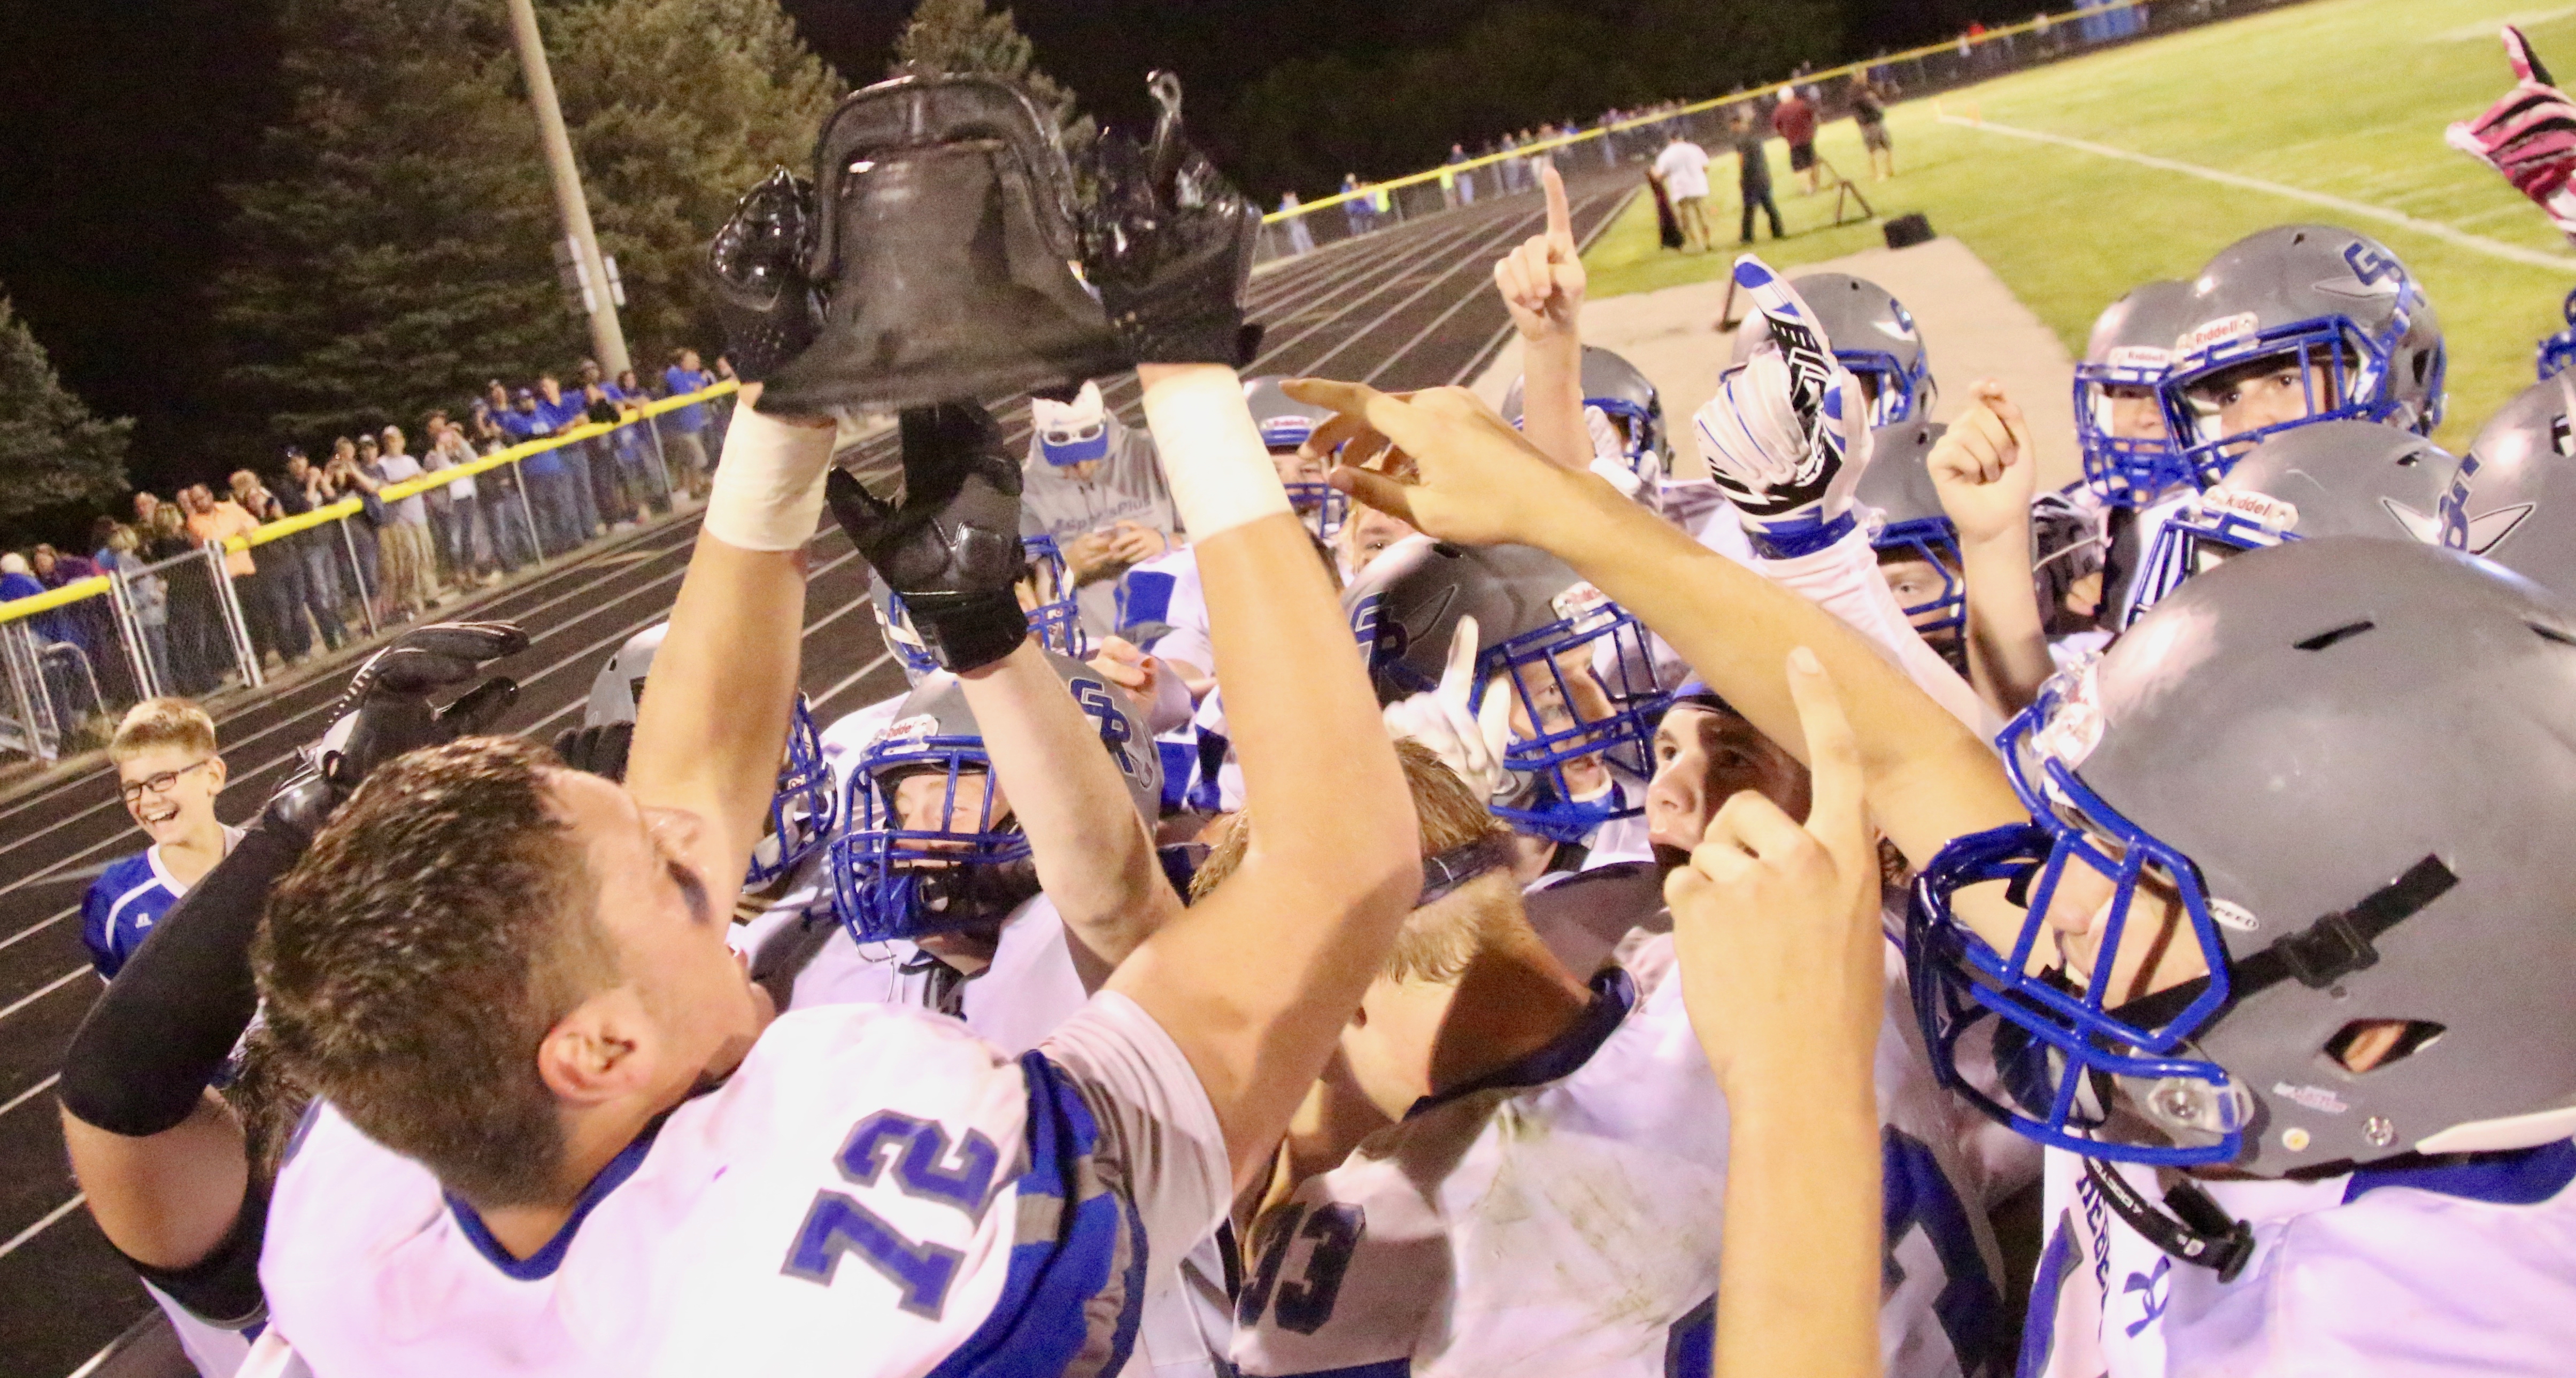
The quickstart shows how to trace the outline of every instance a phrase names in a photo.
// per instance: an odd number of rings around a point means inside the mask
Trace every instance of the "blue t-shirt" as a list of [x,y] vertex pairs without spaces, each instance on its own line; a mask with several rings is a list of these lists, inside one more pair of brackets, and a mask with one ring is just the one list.
[[[552,434],[557,423],[550,419],[541,400],[536,410],[524,412],[514,409],[499,416],[499,424],[514,445]],[[523,472],[541,476],[563,473],[563,463],[557,450],[549,449],[529,456],[521,461]]]
[[[83,940],[102,979],[112,980],[186,889],[159,864],[157,846],[112,862],[95,880],[82,901]],[[238,828],[224,828],[227,852],[242,833]]]
[[[664,372],[663,379],[667,396],[678,396],[702,390],[712,385],[715,380],[712,374],[702,369],[694,372],[673,364]],[[677,430],[693,433],[704,429],[707,423],[704,404],[693,403],[663,414],[664,421]]]

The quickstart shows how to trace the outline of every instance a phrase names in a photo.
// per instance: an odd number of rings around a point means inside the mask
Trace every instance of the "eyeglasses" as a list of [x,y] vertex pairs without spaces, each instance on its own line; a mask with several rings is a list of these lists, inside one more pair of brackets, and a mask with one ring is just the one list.
[[121,796],[129,806],[138,803],[146,792],[162,795],[170,794],[181,777],[209,764],[215,758],[209,757],[172,771],[164,772],[139,781],[126,782],[121,785]]

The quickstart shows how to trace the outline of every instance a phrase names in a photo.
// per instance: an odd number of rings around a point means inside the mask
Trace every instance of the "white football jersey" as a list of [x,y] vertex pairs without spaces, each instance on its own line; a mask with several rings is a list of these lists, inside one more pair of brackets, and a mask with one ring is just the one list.
[[[2221,1208],[2252,1226],[2256,1251],[2234,1282],[2162,1253],[2110,1210],[2072,1153],[2049,1149],[2045,1171],[2045,1244],[2022,1341],[2023,1378],[2203,1378],[2432,1378],[2471,1374],[2537,1378],[2576,1371],[2576,1142],[2563,1141],[2541,1148],[2424,1167],[2368,1170],[2318,1181],[2240,1180],[2201,1183]],[[2152,1168],[2115,1168],[2150,1202],[2163,1197]]]
[[[1465,1378],[1703,1375],[1710,1371],[1727,1161],[1726,1101],[1689,1025],[1677,979],[1643,991],[1624,967],[1595,975],[1593,1007],[1561,1038],[1515,1066],[1415,1107],[1402,1123],[1370,1137],[1339,1167],[1306,1180],[1259,1224],[1237,1313],[1236,1367],[1248,1376],[1453,1374]],[[2008,1359],[1992,1244],[1948,1164],[1949,1107],[1892,1026],[1882,1033],[1878,1059],[1890,1243],[1882,1322],[1883,1352],[1892,1375],[1998,1374]],[[1654,937],[1636,952],[1641,971],[1668,969],[1670,937]]]
[[1120,578],[1117,588],[1117,622],[1121,633],[1144,627],[1163,628],[1162,633],[1140,646],[1150,654],[1191,664],[1204,673],[1214,669],[1209,617],[1193,546],[1185,546],[1132,567]]
[[[328,1105],[316,1105],[277,1183],[260,1271],[274,1321],[316,1373],[387,1375],[764,1375],[1090,1373],[1124,1358],[1138,1322],[1145,1244],[1139,1222],[1179,1204],[1195,1209],[1214,1182],[1165,1186],[1102,1154],[1101,1123],[1065,1066],[1036,1054],[1006,1058],[952,1020],[885,1006],[850,1005],[781,1016],[724,1085],[678,1106],[598,1175],[558,1237],[527,1259],[512,1258],[421,1165],[370,1140]],[[1168,1039],[1135,1047],[1154,1085],[1172,1079]]]

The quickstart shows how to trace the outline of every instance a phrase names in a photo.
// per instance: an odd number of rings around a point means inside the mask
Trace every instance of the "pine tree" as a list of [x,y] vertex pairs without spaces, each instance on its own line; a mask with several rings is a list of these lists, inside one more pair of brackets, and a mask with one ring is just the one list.
[[838,76],[805,47],[775,0],[577,0],[541,10],[553,72],[603,250],[617,260],[627,302],[620,316],[640,373],[651,380],[662,352],[684,342],[706,350],[719,338],[706,298],[704,248],[745,190],[777,164],[809,174],[814,137],[844,87]]
[[889,74],[922,73],[980,73],[1001,77],[1019,86],[1054,116],[1069,151],[1079,151],[1091,145],[1097,129],[1091,117],[1078,113],[1078,96],[1035,66],[1033,43],[1018,30],[1012,10],[989,11],[985,0],[921,0],[898,38]]
[[226,268],[212,288],[227,348],[227,405],[259,419],[272,436],[312,439],[390,419],[409,423],[427,406],[454,406],[492,376],[516,377],[569,362],[582,348],[578,320],[568,312],[550,255],[556,229],[533,119],[523,100],[500,0],[285,0],[279,20],[293,113],[266,135],[258,178],[226,189],[237,206]]
[[113,500],[126,486],[124,459],[133,423],[130,419],[101,420],[61,384],[45,350],[14,312],[8,298],[0,295],[0,521],[13,521],[41,509],[77,502]]

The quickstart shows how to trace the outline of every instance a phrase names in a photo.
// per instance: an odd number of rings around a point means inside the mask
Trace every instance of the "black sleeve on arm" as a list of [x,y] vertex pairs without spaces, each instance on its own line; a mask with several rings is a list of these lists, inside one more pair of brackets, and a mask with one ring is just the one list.
[[242,1330],[265,1319],[265,1301],[258,1273],[269,1201],[269,1189],[255,1178],[248,1183],[232,1228],[206,1257],[182,1269],[167,1269],[147,1265],[119,1252],[143,1279],[187,1308],[193,1315],[221,1329]]
[[174,1128],[195,1111],[204,1091],[254,1016],[257,1001],[248,954],[269,890],[301,856],[304,840],[265,817],[172,908],[92,1007],[69,1046],[59,1090],[65,1110],[92,1126],[128,1137],[145,1137]]

